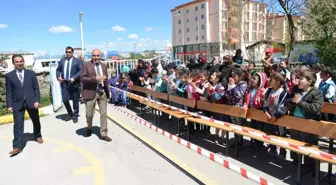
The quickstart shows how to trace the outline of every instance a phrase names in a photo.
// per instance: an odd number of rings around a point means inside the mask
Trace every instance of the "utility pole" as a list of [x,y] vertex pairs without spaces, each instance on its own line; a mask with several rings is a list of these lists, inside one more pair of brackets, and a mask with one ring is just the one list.
[[83,30],[83,25],[82,20],[83,12],[79,12],[79,16],[80,26],[81,40],[81,44],[82,54],[84,57],[84,45]]
[[136,43],[134,43],[134,63],[136,60]]

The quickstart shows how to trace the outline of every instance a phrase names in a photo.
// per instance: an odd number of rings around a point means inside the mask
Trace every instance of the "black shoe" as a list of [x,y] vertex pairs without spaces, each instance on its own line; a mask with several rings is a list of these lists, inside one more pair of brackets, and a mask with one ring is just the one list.
[[69,115],[63,120],[65,121],[69,121],[73,119],[73,115]]
[[73,119],[73,123],[77,123],[78,122],[78,118],[74,117]]
[[87,136],[91,136],[92,134],[92,129],[87,129]]

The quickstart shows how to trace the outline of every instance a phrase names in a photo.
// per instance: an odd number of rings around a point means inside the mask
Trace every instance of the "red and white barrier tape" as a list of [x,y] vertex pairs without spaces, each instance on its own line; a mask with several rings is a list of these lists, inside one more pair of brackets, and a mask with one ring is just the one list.
[[196,145],[183,139],[172,134],[155,126],[155,125],[151,124],[137,116],[126,111],[118,107],[114,106],[115,109],[134,120],[138,123],[142,124],[158,133],[163,135],[172,140],[188,148],[209,159],[222,165],[226,168],[236,172],[240,174],[242,176],[246,178],[254,181],[260,184],[261,185],[272,185],[274,184],[269,182],[264,178],[260,177],[250,172],[243,168],[241,168],[224,159],[224,158],[207,150]]
[[255,136],[261,138],[271,141],[277,142],[277,143],[285,145],[291,148],[292,148],[306,152],[313,153],[311,154],[317,155],[328,160],[332,160],[336,161],[336,155],[335,155],[325,152],[311,148],[290,143],[286,141],[270,136],[249,130],[237,125],[232,124],[225,122],[217,120],[201,115],[178,108],[159,102],[131,93],[117,88],[113,88],[139,98],[144,100],[147,101],[161,105],[170,109],[179,111],[185,114],[200,118],[223,126],[229,127],[233,129],[241,131]]

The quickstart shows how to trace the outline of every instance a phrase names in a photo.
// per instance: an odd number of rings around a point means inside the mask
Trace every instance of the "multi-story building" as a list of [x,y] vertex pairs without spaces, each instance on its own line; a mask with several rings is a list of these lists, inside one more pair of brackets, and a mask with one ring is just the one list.
[[[289,32],[288,20],[286,15],[273,14],[269,14],[267,17],[266,28],[267,26],[267,39],[270,40],[285,43],[289,38],[288,32]],[[306,39],[299,24],[300,20],[301,20],[302,16],[293,16],[293,19],[295,27],[296,27],[295,32],[295,36],[296,40],[304,40]]]
[[190,55],[213,55],[222,56],[226,51],[230,51],[239,48],[244,44],[241,43],[250,43],[254,41],[265,39],[266,25],[266,4],[251,1],[247,2],[243,0],[195,0],[188,3],[178,6],[171,10],[172,16],[172,36],[173,56],[184,61],[189,60]]

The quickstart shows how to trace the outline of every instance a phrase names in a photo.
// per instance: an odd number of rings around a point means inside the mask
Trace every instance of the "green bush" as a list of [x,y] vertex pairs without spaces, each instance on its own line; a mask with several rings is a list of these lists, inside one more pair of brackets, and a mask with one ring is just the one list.
[[[40,106],[40,107],[44,107],[50,105],[51,103],[51,97],[48,95],[41,95]],[[7,115],[8,113],[5,100],[4,101],[4,102],[0,104],[1,108],[0,106],[0,116]]]

